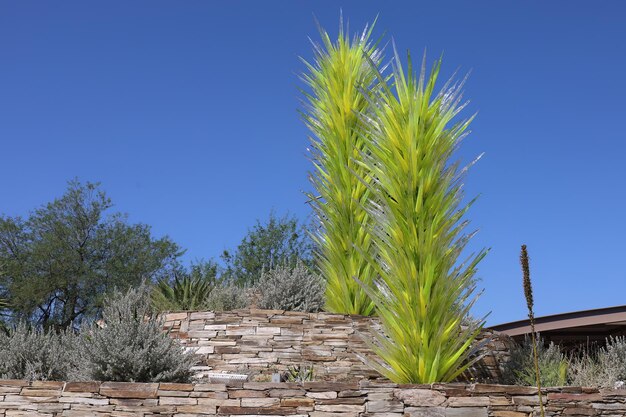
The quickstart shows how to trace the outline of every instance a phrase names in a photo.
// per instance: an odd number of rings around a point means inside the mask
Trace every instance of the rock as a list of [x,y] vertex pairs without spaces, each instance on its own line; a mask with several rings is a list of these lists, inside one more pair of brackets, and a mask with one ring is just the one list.
[[396,398],[404,402],[405,405],[415,407],[435,407],[444,404],[446,400],[446,396],[438,392],[425,389],[399,389],[394,392]]
[[159,384],[155,383],[140,383],[118,382],[105,382],[100,385],[99,394],[113,398],[157,398],[157,393]]

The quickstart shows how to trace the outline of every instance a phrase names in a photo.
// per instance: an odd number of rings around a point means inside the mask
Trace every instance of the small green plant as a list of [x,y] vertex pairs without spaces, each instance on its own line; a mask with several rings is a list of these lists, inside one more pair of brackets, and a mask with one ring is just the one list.
[[152,290],[151,299],[153,307],[158,311],[200,310],[206,308],[207,301],[211,293],[216,285],[215,274],[208,275],[200,273],[193,274],[188,274],[176,275],[172,283],[166,279],[160,280]]
[[523,283],[524,295],[526,300],[531,331],[531,339],[534,362],[536,384],[538,391],[539,402],[541,417],[545,417],[545,412],[542,400],[541,381],[541,374],[540,370],[537,337],[535,330],[534,311],[534,303],[532,285],[530,276],[529,259],[526,245],[522,245],[521,250],[520,259],[523,275]]
[[260,281],[256,288],[261,297],[258,302],[259,308],[270,309],[276,309],[293,311],[314,312],[320,311],[324,303],[324,292],[325,288],[324,281],[317,275],[311,272],[309,268],[301,262],[297,262],[295,266],[291,267],[285,264],[263,273]]
[[299,365],[289,366],[283,374],[283,378],[282,378],[284,382],[309,382],[314,380],[314,367],[311,365],[303,365]]
[[[514,347],[511,351],[511,356],[505,367],[504,377],[505,383],[513,385],[534,386],[537,384],[536,376],[535,357],[535,350],[531,337],[526,337],[523,344]],[[541,370],[541,378],[540,382],[541,386],[550,387],[567,385],[568,380],[568,369],[569,365],[568,361],[557,345],[550,343],[547,347],[541,339],[539,338],[536,351],[538,365]]]
[[188,382],[192,376],[191,367],[197,362],[192,352],[185,352],[180,344],[163,332],[163,321],[151,312],[149,300],[150,296],[146,287],[143,286],[137,289],[132,289],[125,293],[117,293],[105,302],[101,320],[81,329],[80,345],[83,374],[82,379],[109,381],[144,382]]
[[52,380],[67,380],[72,368],[71,355],[72,344],[66,342],[66,333],[58,334],[51,332],[45,332],[41,330],[32,328],[23,322],[14,327],[7,329],[7,332],[0,332],[0,379]]

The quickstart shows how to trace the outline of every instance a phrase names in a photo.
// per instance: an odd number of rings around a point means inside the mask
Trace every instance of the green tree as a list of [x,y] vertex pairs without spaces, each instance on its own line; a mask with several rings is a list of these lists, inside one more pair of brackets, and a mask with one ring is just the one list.
[[65,194],[31,213],[28,218],[0,216],[0,261],[4,266],[4,271],[0,278],[0,293],[8,299],[14,319],[27,320],[44,328],[64,329],[77,324],[85,317],[94,317],[101,307],[103,296],[114,289],[125,289],[145,281],[154,281],[171,272],[177,264],[177,260],[182,253],[181,249],[167,237],[155,239],[151,236],[150,227],[143,224],[128,224],[125,216],[118,213],[107,214],[112,206],[111,201],[100,188],[98,184],[88,183],[83,184],[75,180],[69,183]]
[[[7,299],[6,296],[6,291],[4,290],[0,287],[0,322],[2,321],[2,317],[5,311],[9,308],[9,304]],[[0,282],[2,282],[2,277],[6,275],[6,271],[5,267],[3,263],[0,263]]]
[[369,315],[374,312],[374,304],[363,289],[353,278],[358,278],[368,286],[375,278],[375,271],[365,254],[371,252],[371,239],[368,228],[371,220],[365,208],[371,192],[363,178],[363,169],[359,163],[365,144],[360,115],[369,107],[368,92],[377,81],[376,70],[368,62],[368,58],[377,63],[381,61],[381,53],[370,39],[372,28],[366,27],[362,35],[351,40],[341,25],[338,37],[334,43],[327,32],[320,30],[322,45],[314,45],[315,57],[312,63],[305,62],[308,71],[302,77],[311,91],[305,94],[307,101],[304,119],[312,135],[312,161],[315,168],[310,178],[317,194],[310,195],[310,200],[321,226],[314,238],[317,245],[316,260],[319,271],[326,281],[326,308],[332,312],[352,314]]
[[260,279],[263,271],[277,265],[287,265],[294,266],[299,260],[310,264],[310,255],[311,245],[306,228],[298,222],[296,218],[292,216],[277,217],[274,213],[270,213],[268,221],[262,224],[258,219],[252,230],[251,228],[233,253],[224,250],[222,256],[226,266],[222,279],[233,281],[239,285],[253,285]]
[[[5,320],[9,312],[9,305],[8,300],[3,292],[0,287],[0,332],[6,331],[6,325]],[[4,272],[3,265],[0,263],[0,283]]]
[[475,299],[475,274],[478,263],[486,255],[484,250],[464,261],[459,258],[472,235],[463,233],[468,221],[463,219],[471,203],[463,204],[462,178],[465,170],[450,160],[472,119],[455,121],[464,105],[460,104],[460,84],[448,82],[438,94],[435,89],[441,62],[437,61],[429,75],[424,63],[419,77],[415,74],[409,58],[407,75],[397,54],[393,62],[392,87],[385,86],[377,91],[369,113],[362,116],[368,119],[366,135],[367,149],[360,163],[368,172],[367,178],[373,192],[368,209],[376,224],[372,229],[373,252],[371,261],[380,277],[375,289],[364,283],[375,302],[383,330],[373,339],[373,348],[381,360],[373,363],[382,374],[397,383],[427,383],[451,381],[469,366],[474,351],[471,347],[484,322],[462,325]]

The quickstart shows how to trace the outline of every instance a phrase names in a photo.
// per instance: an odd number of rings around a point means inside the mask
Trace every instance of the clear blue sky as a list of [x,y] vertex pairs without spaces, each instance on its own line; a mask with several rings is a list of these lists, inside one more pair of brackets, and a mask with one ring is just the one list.
[[234,247],[257,218],[266,218],[271,209],[305,218],[309,213],[301,191],[308,189],[307,132],[297,115],[300,63],[297,56],[312,57],[308,37],[317,38],[313,15],[335,34],[341,7],[353,30],[380,15],[376,33],[394,37],[400,51],[411,49],[418,57],[426,47],[431,58],[444,52],[444,75],[472,70],[466,90],[471,112],[480,112],[458,157],[465,161],[486,152],[465,181],[468,195],[482,195],[467,217],[480,230],[472,246],[493,248],[479,270],[485,292],[474,310],[476,315],[491,311],[490,324],[524,318],[525,312],[518,255],[522,242],[530,246],[537,315],[626,303],[625,187],[626,3],[619,1],[428,2],[298,1],[184,1],[37,2],[0,0],[0,213],[25,216],[31,209],[62,194],[69,179],[100,181],[120,211],[129,213],[131,221],[149,223],[157,236],[167,234],[188,250],[187,259],[217,257],[224,248]]

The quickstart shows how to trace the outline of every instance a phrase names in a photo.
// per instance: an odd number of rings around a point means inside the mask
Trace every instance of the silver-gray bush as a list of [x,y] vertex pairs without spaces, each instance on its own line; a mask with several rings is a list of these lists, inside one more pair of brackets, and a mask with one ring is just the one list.
[[626,337],[611,337],[606,340],[606,345],[590,352],[585,352],[581,355],[574,357],[571,361],[572,384],[578,386],[589,386],[607,388],[616,388],[623,384],[626,379]]
[[163,321],[151,313],[149,293],[145,287],[137,289],[132,289],[124,294],[117,293],[105,302],[101,320],[81,329],[80,346],[84,358],[83,367],[85,371],[82,379],[89,379],[105,381],[153,382],[188,382],[192,375],[191,367],[195,364],[196,360],[192,352],[185,352],[180,344],[162,331]]
[[72,365],[70,357],[72,345],[66,342],[64,334],[57,334],[53,332],[45,332],[39,329],[33,329],[25,323],[21,323],[5,332],[0,332],[0,379],[52,380],[66,380],[71,372]]
[[249,303],[248,288],[238,286],[231,282],[225,282],[215,286],[206,299],[205,308],[211,311],[229,311],[248,307]]
[[324,304],[324,296],[325,286],[323,280],[317,275],[311,272],[309,268],[301,262],[297,262],[295,266],[282,265],[263,273],[257,288],[260,298],[258,304],[260,308],[269,309],[274,309],[309,312],[316,312],[321,310]]

